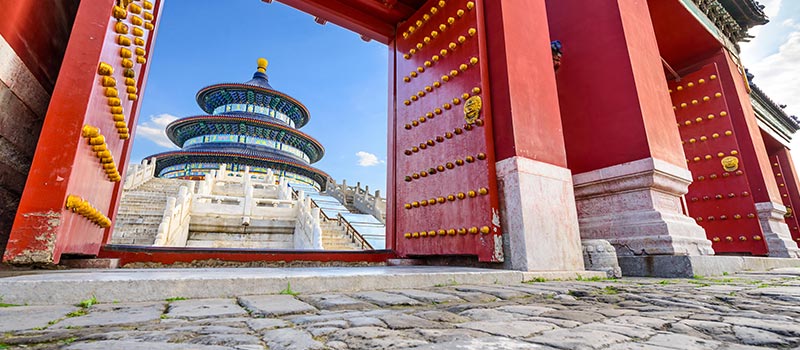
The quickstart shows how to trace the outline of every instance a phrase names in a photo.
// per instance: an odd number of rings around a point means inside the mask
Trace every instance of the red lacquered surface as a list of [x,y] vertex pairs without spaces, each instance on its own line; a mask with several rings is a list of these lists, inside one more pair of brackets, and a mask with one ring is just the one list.
[[[491,124],[487,63],[483,27],[482,1],[447,1],[443,7],[438,0],[428,2],[406,22],[398,26],[396,42],[396,120],[394,126],[396,145],[393,152],[396,184],[395,213],[396,250],[399,256],[452,255],[477,256],[480,261],[503,261]],[[464,108],[468,98],[481,97],[482,105],[477,122],[470,124],[466,122]],[[467,3],[475,4],[471,10]]]
[[[84,217],[65,208],[66,199],[70,195],[79,196],[90,203],[100,214],[110,217],[114,211],[121,186],[109,179],[98,157],[81,133],[82,128],[86,125],[97,127],[105,138],[105,142],[121,175],[130,150],[130,139],[122,139],[113,118],[98,69],[100,61],[112,66],[125,123],[130,131],[134,125],[140,100],[128,98],[120,52],[115,29],[118,20],[112,16],[114,0],[82,1],[77,14],[65,56],[48,111],[26,185],[3,260],[14,263],[58,263],[61,254],[97,255],[104,238],[104,229]],[[128,11],[122,20],[129,28],[127,36],[132,43],[127,48],[133,52],[138,46],[148,51],[156,32],[131,24],[134,13]],[[137,63],[135,52],[131,57],[137,93],[140,97],[147,63]],[[141,46],[134,42],[133,27],[143,29]],[[142,11],[151,13],[161,5],[161,1],[154,0],[154,9]],[[130,6],[141,6],[144,2],[136,2]],[[158,23],[157,18],[143,22]]]
[[680,82],[670,81],[669,86],[689,169],[694,179],[686,198],[689,214],[705,229],[716,253],[749,253],[755,255],[766,255],[768,251],[763,236],[745,166],[731,118],[730,109],[716,64],[712,63],[682,78]]

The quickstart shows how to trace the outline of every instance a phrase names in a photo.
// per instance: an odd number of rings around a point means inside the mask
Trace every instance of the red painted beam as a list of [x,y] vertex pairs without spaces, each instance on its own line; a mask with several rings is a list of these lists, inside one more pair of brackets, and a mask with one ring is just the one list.
[[[396,24],[382,20],[375,16],[376,11],[367,7],[354,5],[352,1],[336,0],[280,0],[280,2],[297,9],[341,26],[362,35],[366,36],[382,43],[387,44],[394,37]],[[358,4],[364,4],[362,1]]]
[[105,245],[99,253],[98,258],[115,258],[120,259],[119,265],[123,266],[127,264],[139,262],[156,263],[168,265],[179,263],[190,263],[194,261],[213,260],[228,262],[282,262],[305,261],[334,262],[359,262],[380,263],[396,257],[393,251],[387,250],[363,251],[351,251],[289,250],[282,251],[276,250],[240,249],[208,248],[143,247]]

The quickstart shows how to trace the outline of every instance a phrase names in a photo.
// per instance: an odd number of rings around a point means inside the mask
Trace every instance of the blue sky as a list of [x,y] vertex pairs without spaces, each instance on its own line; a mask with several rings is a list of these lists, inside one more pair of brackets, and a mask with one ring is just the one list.
[[363,42],[357,34],[329,23],[323,26],[315,23],[313,17],[276,2],[269,4],[255,0],[227,0],[222,7],[219,1],[196,0],[189,7],[185,1],[166,1],[155,46],[150,55],[151,67],[144,95],[131,160],[137,162],[149,155],[175,148],[163,134],[164,126],[176,118],[204,114],[195,101],[195,94],[199,89],[215,83],[248,81],[255,71],[257,58],[266,57],[270,63],[267,72],[271,86],[300,100],[310,111],[311,121],[300,130],[317,138],[326,148],[325,158],[314,165],[339,181],[346,178],[349,184],[362,183],[385,193],[387,114],[387,46],[376,42]]
[[[241,82],[249,80],[255,70],[257,57],[269,58],[268,76],[273,87],[302,101],[311,110],[311,122],[301,130],[318,139],[326,148],[326,156],[315,165],[339,181],[346,178],[351,185],[357,181],[385,192],[387,89],[387,48],[383,44],[363,41],[354,33],[329,23],[323,26],[315,23],[313,17],[276,2],[269,4],[256,0],[227,0],[224,7],[214,0],[195,0],[188,6],[183,1],[166,1],[155,47],[150,56],[151,68],[141,110],[131,161],[138,162],[148,155],[174,148],[163,134],[164,126],[176,118],[202,114],[194,99],[197,90],[208,85],[223,82]],[[755,81],[775,102],[787,104],[786,113],[800,116],[800,0],[760,0],[771,20],[769,24],[750,30],[757,37],[750,43],[742,44],[742,61],[756,76]],[[793,143],[794,160],[800,161],[800,136]]]
[[[745,66],[755,75],[754,82],[774,101],[779,104],[787,104],[785,110],[788,114],[800,117],[800,0],[759,0],[761,4],[765,5],[765,13],[770,17],[770,23],[754,28],[749,32],[756,36],[750,43],[742,44],[742,60]],[[795,163],[800,162],[800,135],[796,135],[792,145],[792,152]]]

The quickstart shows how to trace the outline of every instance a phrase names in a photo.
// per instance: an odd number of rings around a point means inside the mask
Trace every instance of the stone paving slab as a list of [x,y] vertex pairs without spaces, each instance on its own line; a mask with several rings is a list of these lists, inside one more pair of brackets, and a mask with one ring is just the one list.
[[17,306],[0,308],[0,333],[25,330],[29,329],[47,327],[51,321],[63,318],[70,313],[78,310],[78,307],[67,305],[57,305],[55,306]]
[[310,305],[301,301],[290,295],[263,295],[261,296],[245,296],[239,297],[239,303],[250,311],[255,316],[264,317],[280,316],[315,312],[318,310]]
[[723,350],[800,349],[800,306],[791,299],[800,283],[800,276],[784,271],[752,273],[715,278],[673,279],[622,278],[618,280],[564,281],[487,285],[449,283],[437,287],[370,290],[331,293],[236,295],[227,298],[178,300],[174,298],[148,303],[102,303],[86,307],[63,305],[50,307],[24,306],[0,308],[0,349],[165,349],[170,350],[261,349],[482,349]]
[[172,302],[165,316],[172,318],[191,319],[199,319],[211,317],[219,318],[226,317],[233,317],[246,316],[247,312],[238,305],[235,300],[229,299],[197,299],[193,300],[183,300]]

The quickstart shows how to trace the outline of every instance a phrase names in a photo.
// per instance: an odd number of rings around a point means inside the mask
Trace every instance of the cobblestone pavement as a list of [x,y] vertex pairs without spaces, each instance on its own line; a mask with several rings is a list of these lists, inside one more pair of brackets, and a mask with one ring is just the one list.
[[427,289],[370,291],[334,294],[296,295],[289,289],[282,295],[240,296],[236,298],[183,300],[179,297],[158,302],[93,304],[90,299],[80,305],[44,306],[9,306],[0,308],[0,349],[214,349],[520,349],[729,349],[800,348],[800,269],[741,274],[716,278],[664,279],[625,278],[618,280],[538,281],[513,285],[446,285]]

